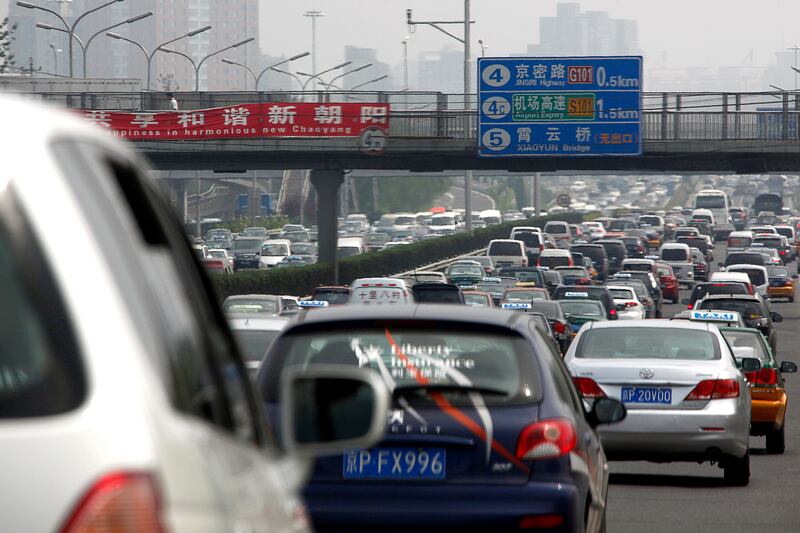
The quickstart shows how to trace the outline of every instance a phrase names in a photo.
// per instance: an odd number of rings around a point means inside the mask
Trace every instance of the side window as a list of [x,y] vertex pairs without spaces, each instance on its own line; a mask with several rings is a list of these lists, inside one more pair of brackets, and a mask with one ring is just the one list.
[[[103,153],[102,159],[128,205],[145,242],[157,250],[165,259],[162,271],[166,273],[178,273],[172,279],[178,293],[178,299],[186,302],[187,313],[195,338],[183,340],[172,353],[171,365],[173,393],[177,408],[205,419],[245,440],[261,442],[263,438],[259,423],[258,407],[243,364],[237,352],[235,344],[213,295],[212,289],[176,220],[155,187],[145,179],[131,163],[117,156]],[[164,307],[167,312],[171,302],[164,302]],[[168,277],[162,283],[170,282]]]

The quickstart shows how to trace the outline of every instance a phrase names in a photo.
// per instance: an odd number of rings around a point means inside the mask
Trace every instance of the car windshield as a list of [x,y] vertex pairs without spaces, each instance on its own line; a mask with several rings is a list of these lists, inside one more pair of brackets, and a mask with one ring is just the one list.
[[273,314],[278,312],[278,306],[277,299],[237,299],[233,300],[227,300],[223,305],[224,311],[228,313],[264,313]]
[[616,300],[619,299],[623,299],[630,300],[634,298],[634,291],[635,290],[631,289],[609,288],[609,292],[611,293],[612,298]]
[[395,220],[395,225],[409,225],[416,224],[416,218],[412,216],[398,216]]
[[595,317],[599,318],[604,317],[606,312],[601,303],[596,301],[564,300],[559,300],[562,310],[565,315]]
[[246,361],[261,361],[267,350],[278,336],[281,331],[263,330],[242,330],[234,329],[233,334],[241,350],[242,355]]
[[739,272],[743,272],[747,274],[750,280],[751,284],[756,286],[760,285],[764,285],[767,281],[764,274],[763,270],[757,269],[738,268],[734,271]]
[[565,223],[548,223],[545,225],[544,232],[546,233],[554,235],[566,234],[570,233],[568,225]]
[[714,360],[720,358],[720,351],[715,336],[707,331],[672,327],[671,323],[669,327],[626,327],[596,328],[583,333],[575,355],[580,358],[615,359],[657,359],[680,360]]
[[308,243],[294,243],[291,247],[291,253],[294,255],[314,255],[316,252],[316,248],[314,244]]
[[469,293],[464,293],[464,297],[466,305],[476,307],[484,307],[489,306],[489,302],[486,295],[481,294]]
[[769,278],[787,278],[791,277],[791,276],[787,268],[783,267],[778,267],[776,266],[774,267],[771,266],[767,268]]
[[686,262],[688,261],[688,253],[685,249],[681,248],[666,248],[661,251],[661,259],[665,261]]
[[521,241],[528,247],[537,247],[542,243],[540,234],[532,232],[522,232],[514,234],[514,239]]
[[264,256],[284,256],[289,255],[289,247],[284,244],[266,244],[262,246],[261,254]]
[[749,237],[730,237],[728,240],[728,247],[742,248],[746,248],[750,246],[753,240]]
[[763,338],[759,332],[755,331],[750,331],[736,328],[738,329],[724,329],[720,331],[733,350],[734,356],[738,358],[747,357],[753,357],[757,358],[763,363],[772,361],[767,351]]
[[709,309],[727,311],[736,311],[746,320],[755,320],[764,317],[760,306],[756,301],[742,300],[737,300],[716,299],[712,300],[706,300],[698,302],[697,309]]
[[374,243],[383,244],[390,241],[391,239],[390,235],[383,233],[376,233],[372,234],[368,234],[365,240],[369,243]]
[[775,227],[776,231],[781,235],[787,238],[788,239],[790,239],[794,237],[793,233],[792,228],[786,227]]
[[484,275],[484,271],[482,266],[476,265],[465,265],[455,265],[451,266],[448,270],[448,275],[451,277],[467,276],[472,277],[477,277],[482,278]]
[[534,299],[547,299],[547,295],[544,291],[528,290],[514,290],[512,291],[507,291],[504,295],[503,300],[507,302],[529,302]]
[[703,298],[707,295],[722,294],[748,294],[747,288],[742,283],[710,283],[697,285],[693,291],[691,299],[696,301]]
[[557,272],[560,272],[563,277],[579,277],[581,278],[588,277],[588,275],[584,268],[559,268]]
[[263,241],[260,239],[238,239],[233,242],[232,247],[234,251],[247,250],[257,250],[261,245]]
[[492,242],[486,255],[491,256],[521,256],[522,252],[520,243],[516,241],[510,242],[501,241],[503,242]]
[[320,301],[326,301],[334,305],[343,305],[348,303],[350,296],[349,291],[324,291],[322,292],[316,292],[312,295],[311,300]]
[[[541,385],[531,346],[524,338],[503,332],[476,330],[470,325],[455,329],[440,326],[432,329],[402,325],[387,324],[379,327],[350,327],[346,329],[304,332],[288,335],[279,341],[283,369],[293,367],[308,368],[318,365],[345,365],[372,369],[381,376],[389,388],[397,394],[402,389],[408,390],[403,395],[409,402],[433,400],[425,390],[438,388],[450,404],[473,405],[475,396],[464,394],[463,390],[480,389],[491,391],[482,395],[481,404],[524,404],[536,401],[541,397]],[[275,369],[270,378],[277,384],[282,369]]]
[[226,258],[226,254],[224,251],[218,250],[213,250],[208,252],[210,257],[217,259],[222,259]]

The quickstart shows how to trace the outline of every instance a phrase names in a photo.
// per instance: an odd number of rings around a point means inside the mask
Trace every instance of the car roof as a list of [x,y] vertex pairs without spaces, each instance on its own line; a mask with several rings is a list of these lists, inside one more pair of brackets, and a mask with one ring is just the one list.
[[278,331],[282,330],[293,320],[287,317],[271,316],[260,316],[256,314],[235,313],[227,316],[228,322],[232,330],[257,330]]
[[277,295],[259,294],[245,294],[243,295],[232,295],[227,297],[225,301],[248,300],[275,300],[281,297]]
[[755,295],[743,294],[710,294],[703,298],[704,301],[721,300],[743,300],[752,301],[760,303],[761,301],[759,297]]
[[709,331],[711,323],[702,322],[694,322],[686,320],[681,320],[675,321],[668,319],[647,319],[643,320],[604,321],[592,322],[589,327],[589,329],[623,327],[660,327],[686,329],[701,330]]
[[511,327],[519,317],[507,310],[488,308],[479,308],[446,304],[401,304],[399,305],[369,306],[343,306],[336,308],[321,308],[307,314],[298,317],[296,324],[314,324],[348,322],[348,321],[391,320],[405,321],[414,320],[436,322],[479,322],[483,324],[501,327]]

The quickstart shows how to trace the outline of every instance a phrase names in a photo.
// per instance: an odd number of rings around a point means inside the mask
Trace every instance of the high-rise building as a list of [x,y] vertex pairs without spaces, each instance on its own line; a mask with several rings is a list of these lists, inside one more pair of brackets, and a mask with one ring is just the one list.
[[528,54],[536,56],[593,55],[626,55],[639,53],[637,22],[632,20],[612,19],[606,11],[591,11],[581,12],[580,3],[559,3],[555,17],[540,17],[540,44],[528,46]]
[[426,52],[419,55],[416,62],[418,71],[417,85],[413,89],[424,91],[436,91],[453,94],[463,94],[464,90],[463,78],[464,58],[463,51],[450,48],[445,48],[438,52]]
[[[355,69],[364,65],[371,64],[372,66],[361,71],[343,77],[337,85],[341,86],[344,90],[348,90],[360,84],[380,77],[385,75],[391,76],[391,67],[387,64],[379,61],[377,57],[377,50],[370,48],[364,48],[348,45],[345,48],[345,60],[353,62],[343,71]],[[393,90],[393,85],[391,77],[390,77],[363,87],[363,90]]]
[[[85,43],[97,33],[87,51],[87,76],[140,78],[144,86],[147,76],[146,55],[134,44],[104,36],[107,30],[139,42],[149,54],[156,46],[206,25],[214,26],[211,30],[170,44],[167,48],[188,56],[197,64],[209,54],[249,37],[254,37],[255,41],[215,56],[204,62],[199,75],[199,89],[220,91],[253,89],[252,76],[243,68],[220,62],[225,57],[257,69],[262,62],[258,42],[258,0],[137,0],[113,5],[86,16],[77,26],[76,33]],[[36,29],[37,21],[57,27],[63,26],[55,16],[40,10],[21,8],[12,0],[9,13],[11,21],[19,24],[14,47],[18,65],[32,63],[48,72],[55,67],[51,43],[61,51],[59,58],[59,72],[66,75],[68,69],[66,33]],[[156,90],[195,90],[195,70],[190,60],[180,54],[159,52],[154,55],[151,67],[152,88]],[[79,15],[106,2],[108,0],[35,0],[40,5],[58,12],[70,23]],[[125,24],[109,30],[110,26],[147,11],[153,11],[153,16],[131,24]],[[74,50],[75,76],[82,76],[81,48],[76,44]]]

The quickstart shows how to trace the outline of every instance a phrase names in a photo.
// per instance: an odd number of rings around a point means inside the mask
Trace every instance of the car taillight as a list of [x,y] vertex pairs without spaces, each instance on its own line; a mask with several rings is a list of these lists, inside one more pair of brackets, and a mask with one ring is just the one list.
[[536,422],[525,427],[520,434],[516,450],[516,458],[521,460],[525,459],[530,460],[555,458],[565,455],[575,448],[577,437],[573,424],[567,420],[554,419]]
[[757,379],[755,383],[760,386],[778,386],[778,379],[777,372],[772,368],[763,368],[757,372]]
[[553,330],[557,333],[562,334],[566,331],[566,327],[564,323],[560,322],[554,322],[553,325]]
[[540,244],[539,247],[540,252],[544,249],[544,245]]
[[604,392],[594,380],[590,378],[580,377],[572,378],[575,385],[585,399],[595,399],[602,398],[606,396]]
[[609,314],[611,317],[615,317],[617,314],[616,309],[612,309],[614,308],[610,309]]
[[131,532],[160,533],[164,531],[160,515],[160,495],[152,475],[139,472],[116,472],[101,478],[89,489],[80,501],[62,529],[62,533],[126,533]]
[[739,382],[735,379],[719,379],[717,380],[704,380],[698,383],[685,399],[685,401],[699,401],[717,399],[735,398],[739,396]]
[[206,261],[206,267],[209,268],[224,268],[224,265],[222,261]]
[[626,309],[627,308],[632,308],[637,306],[637,303],[633,301],[627,301],[629,302],[625,302]]
[[688,304],[687,308],[688,310],[692,310],[694,306],[692,305],[694,304]]
[[577,282],[575,283],[578,285],[590,285],[591,283],[591,279],[589,278],[578,278]]

